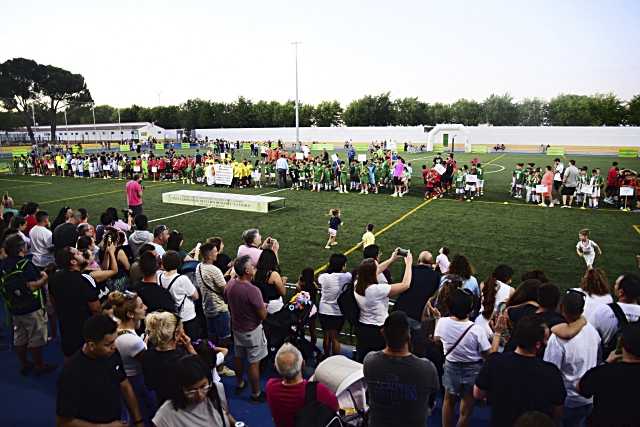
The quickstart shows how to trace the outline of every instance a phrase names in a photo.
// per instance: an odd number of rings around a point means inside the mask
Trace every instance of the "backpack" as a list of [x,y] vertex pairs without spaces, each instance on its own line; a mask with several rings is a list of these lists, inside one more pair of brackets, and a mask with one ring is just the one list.
[[175,282],[182,274],[176,274],[176,275],[171,281],[168,286],[169,287],[164,288],[164,286],[162,283],[162,279],[161,281],[163,275],[161,274],[158,278],[158,283],[162,288],[166,289],[174,300],[176,306],[175,311],[176,309],[175,314],[179,316],[180,316],[181,312],[181,311],[188,296],[185,296],[179,304],[178,303],[170,292],[171,287],[172,287]]
[[0,278],[0,295],[5,300],[8,311],[13,315],[18,315],[27,314],[42,306],[41,294],[39,289],[33,290],[29,289],[23,273],[29,263],[28,259],[24,258],[16,263],[12,270],[3,272]]
[[345,319],[352,325],[357,325],[359,321],[360,313],[360,308],[356,300],[354,292],[354,284],[351,282],[349,282],[344,285],[342,290],[340,294],[337,299],[337,302],[341,312]]
[[617,329],[611,340],[607,343],[602,342],[602,348],[603,350],[602,357],[605,361],[610,353],[616,350],[623,330],[629,323],[624,312],[616,302],[608,304],[608,305],[614,313],[617,320]]
[[310,381],[306,383],[305,396],[305,402],[303,407],[295,414],[295,427],[338,427],[343,425],[337,413],[333,411],[327,406],[317,400],[317,381]]

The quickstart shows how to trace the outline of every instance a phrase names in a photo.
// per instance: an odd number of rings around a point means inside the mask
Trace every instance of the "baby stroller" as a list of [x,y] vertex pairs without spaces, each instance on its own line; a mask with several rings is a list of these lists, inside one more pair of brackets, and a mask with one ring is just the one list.
[[342,416],[343,425],[355,427],[365,427],[367,423],[366,384],[364,380],[363,369],[363,365],[339,354],[323,360],[317,367],[314,374],[310,380],[319,382],[325,385],[336,395]]
[[269,357],[273,359],[278,349],[286,342],[290,343],[296,347],[302,354],[303,358],[307,364],[318,356],[321,352],[315,344],[306,339],[304,333],[310,317],[313,305],[308,293],[303,291],[293,296],[289,302],[282,307],[279,311],[268,316],[263,322],[268,341]]

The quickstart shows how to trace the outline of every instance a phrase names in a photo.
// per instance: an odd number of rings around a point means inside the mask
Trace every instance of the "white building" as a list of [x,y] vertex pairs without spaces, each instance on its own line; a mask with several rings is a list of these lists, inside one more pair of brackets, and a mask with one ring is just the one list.
[[[147,140],[154,138],[159,141],[165,141],[165,129],[149,122],[132,122],[128,123],[91,124],[73,125],[58,125],[56,128],[56,139],[60,141],[81,142],[81,143],[111,141],[115,142],[129,140]],[[34,126],[33,130],[36,140],[43,141],[51,140],[51,130],[50,126]],[[21,130],[26,132],[26,128]]]

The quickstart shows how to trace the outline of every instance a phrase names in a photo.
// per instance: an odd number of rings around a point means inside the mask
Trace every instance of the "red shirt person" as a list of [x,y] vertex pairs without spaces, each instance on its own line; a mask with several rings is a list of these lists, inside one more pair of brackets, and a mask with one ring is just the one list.
[[141,183],[142,180],[141,175],[135,174],[132,179],[126,184],[126,188],[127,200],[129,208],[133,213],[134,217],[138,215],[143,213],[143,203],[142,199],[143,189]]
[[[305,404],[306,389],[308,381],[302,378],[303,359],[300,351],[294,346],[286,342],[277,352],[275,361],[276,369],[282,377],[269,379],[266,385],[267,402],[270,408],[274,422],[277,427],[295,427],[295,415]],[[338,412],[339,406],[335,394],[327,387],[320,383],[316,383],[316,400],[328,407],[333,411]]]

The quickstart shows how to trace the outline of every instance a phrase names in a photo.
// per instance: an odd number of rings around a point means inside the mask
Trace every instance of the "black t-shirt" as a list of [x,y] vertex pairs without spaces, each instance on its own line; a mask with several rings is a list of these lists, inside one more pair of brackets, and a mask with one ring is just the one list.
[[536,314],[537,308],[534,304],[524,304],[523,305],[515,306],[508,308],[507,312],[510,319],[514,327],[522,318]]
[[394,309],[403,311],[411,318],[420,322],[421,315],[427,300],[435,293],[439,286],[439,275],[431,266],[425,265],[416,265],[412,267],[412,279],[409,289],[400,295],[397,300]]
[[49,279],[49,291],[53,299],[59,323],[61,334],[62,349],[65,356],[70,356],[82,347],[84,340],[82,336],[82,330],[84,323],[92,314],[87,303],[98,301],[98,289],[89,282],[79,271],[58,270]]
[[621,363],[606,364],[595,367],[590,370],[584,375],[579,384],[580,393],[587,398],[593,396],[594,404],[590,425],[595,426],[619,427],[637,425],[640,417],[637,407],[637,385],[640,381],[640,364],[619,362]]
[[367,384],[367,401],[370,407],[369,416],[370,425],[378,427],[383,426],[425,426],[430,402],[433,394],[439,390],[439,382],[437,370],[431,362],[412,355],[405,357],[393,357],[385,355],[383,351],[370,352],[365,358],[363,368],[365,380]]
[[229,264],[232,260],[228,255],[223,253],[219,253],[215,262],[214,265],[218,267],[224,275],[229,269]]
[[512,426],[517,418],[524,413],[530,411],[539,411],[551,416],[554,406],[562,406],[566,396],[566,392],[561,373],[555,365],[541,360],[535,357],[528,357],[509,352],[510,353],[495,353],[489,356],[476,379],[476,386],[488,393],[488,400],[491,407],[491,427]]
[[155,283],[144,282],[140,282],[137,287],[137,293],[147,307],[147,313],[162,310],[170,312],[175,312],[176,308],[175,302],[173,297],[169,291]]
[[64,367],[58,381],[56,409],[56,414],[62,417],[79,419],[94,423],[107,423],[119,420],[121,416],[121,396],[120,385],[126,378],[121,358],[117,350],[112,356],[105,358],[92,359],[79,350]]
[[549,328],[551,328],[557,325],[562,323],[566,323],[566,319],[559,313],[555,311],[548,310],[537,314],[544,322]]
[[[21,286],[22,290],[31,294],[28,300],[25,297],[25,304],[21,306],[19,310],[17,307],[10,307],[10,310],[13,315],[20,315],[32,313],[42,308],[42,292],[40,288],[34,291],[29,290],[26,284],[40,279],[40,274],[31,261],[27,261],[22,268],[22,278],[24,287]],[[13,272],[16,268],[17,263],[23,261],[24,257],[8,257],[5,259],[0,261],[0,277]],[[13,282],[17,284],[21,282]]]
[[54,246],[56,250],[66,247],[75,247],[78,236],[77,226],[73,224],[65,222],[65,223],[58,225],[54,230],[52,234],[52,241]]
[[158,407],[165,401],[169,399],[176,388],[175,365],[178,359],[188,354],[182,347],[177,347],[176,349],[167,351],[158,351],[153,348],[147,350],[144,355],[142,367],[145,384],[148,389],[156,392]]

